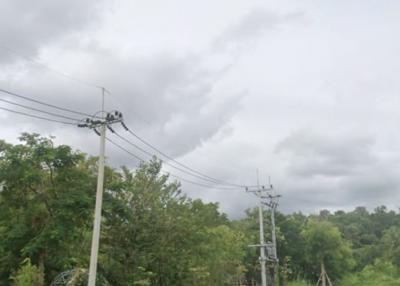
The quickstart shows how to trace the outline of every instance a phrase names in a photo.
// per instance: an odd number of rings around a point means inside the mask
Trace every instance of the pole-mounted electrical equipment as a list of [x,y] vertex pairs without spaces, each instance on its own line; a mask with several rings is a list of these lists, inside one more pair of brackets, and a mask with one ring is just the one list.
[[[262,286],[267,286],[267,282],[266,263],[268,262],[273,265],[275,270],[274,273],[276,272],[276,267],[278,263],[276,240],[275,215],[275,211],[278,205],[277,199],[282,196],[278,195],[273,195],[272,192],[274,189],[272,183],[267,187],[258,185],[254,187],[246,187],[246,192],[252,193],[259,198],[259,220],[260,240],[260,244],[249,245],[249,247],[260,247],[260,256],[259,258],[261,266],[261,280]],[[272,242],[265,242],[264,235],[263,210],[264,205],[270,208],[271,214],[271,234]],[[274,276],[276,275],[271,275],[271,282],[274,281]]]

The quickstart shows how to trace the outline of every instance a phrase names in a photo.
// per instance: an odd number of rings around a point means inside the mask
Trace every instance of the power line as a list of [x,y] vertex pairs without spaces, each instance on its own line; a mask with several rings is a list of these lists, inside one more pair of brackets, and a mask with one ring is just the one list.
[[6,102],[6,103],[18,106],[27,109],[43,113],[53,116],[62,118],[75,121],[79,121],[79,119],[66,116],[59,114],[54,113],[39,109],[21,104],[14,102],[10,101],[0,98],[0,101]]
[[133,132],[128,128],[127,131],[136,138],[144,144],[157,152],[168,159],[172,161],[178,165],[191,171],[199,176],[201,176],[208,181],[218,184],[228,185],[243,188],[246,186],[237,184],[226,182],[222,180],[211,177],[193,169],[190,167],[186,165],[181,163],[170,156],[161,151],[160,149],[154,146]]
[[[0,110],[2,110],[13,113],[28,117],[34,118],[51,122],[59,123],[67,125],[71,125],[76,126],[76,123],[68,122],[49,118],[26,113],[10,109],[4,107],[0,107]],[[225,188],[216,186],[203,184],[201,183],[186,179],[171,173],[162,171],[163,173],[167,175],[175,178],[181,181],[189,183],[195,185],[207,188],[217,189],[224,190],[232,190],[237,189],[239,188],[229,187]],[[112,140],[108,138],[105,139],[108,141],[131,156],[142,162],[146,161],[142,158],[131,152],[117,143]],[[121,139],[123,138],[121,135]]]
[[[204,177],[191,173],[186,170],[176,166],[168,162],[165,162],[163,163],[175,169],[193,177],[212,183],[216,185],[222,185],[222,184]],[[149,152],[120,135],[116,132],[113,133],[122,140],[149,156],[152,156],[155,155]],[[234,187],[237,188],[239,187]]]
[[19,94],[0,88],[0,92],[26,100],[49,107],[63,111],[64,111],[76,114],[78,115],[92,117],[92,115],[87,113],[82,112],[73,110],[68,108],[66,108],[51,104],[25,96]]
[[141,162],[145,162],[145,160],[133,153],[128,150],[111,139],[107,137],[106,136],[106,140],[115,146],[129,154],[129,155],[133,157]]
[[69,122],[53,119],[39,116],[22,112],[14,110],[8,109],[9,108],[0,107],[0,109],[6,111],[17,114],[34,118],[48,121],[53,122],[61,123],[64,124],[68,125],[72,125],[76,126],[76,123]]
[[34,64],[50,71],[68,79],[79,83],[88,86],[95,88],[102,89],[103,87],[87,81],[74,77],[68,74],[55,69],[50,67],[31,58],[21,54],[10,48],[0,44],[0,48],[8,52],[9,53],[22,58]]
[[[147,146],[156,151],[160,154],[183,168],[178,167],[168,162],[163,162],[167,165],[191,176],[217,185],[222,185],[229,186],[232,188],[243,188],[246,186],[231,183],[220,180],[209,176],[199,172],[177,161],[173,158],[151,144],[130,130],[125,126],[128,132],[136,138]],[[49,107],[60,110],[80,115],[99,118],[98,116],[93,116],[87,113],[82,112],[67,108],[51,104],[25,96],[0,88],[0,92],[26,100]],[[78,122],[79,120],[75,118],[70,117],[31,107],[3,99],[0,99],[1,101],[18,106],[50,115]],[[7,111],[26,116],[44,120],[62,123],[64,124],[75,125],[74,123],[58,120],[26,113],[9,109],[3,107],[0,109]],[[141,151],[146,154],[150,156],[154,155],[118,134],[116,133],[118,137]],[[181,180],[189,181],[185,179]]]
[[239,190],[239,188],[231,187],[219,187],[214,185],[208,185],[192,181],[181,177],[173,174],[171,173],[165,173],[168,174],[170,176],[175,178],[181,181],[183,181],[192,184],[202,187],[214,189],[223,190]]
[[[192,181],[173,174],[171,173],[162,171],[163,173],[167,175],[175,178],[182,181],[195,185],[202,187],[215,189],[226,190],[234,190],[239,188],[223,188],[210,185],[208,185]],[[125,148],[112,140],[110,138],[106,137],[106,140],[115,146],[141,162],[145,162],[145,160]]]

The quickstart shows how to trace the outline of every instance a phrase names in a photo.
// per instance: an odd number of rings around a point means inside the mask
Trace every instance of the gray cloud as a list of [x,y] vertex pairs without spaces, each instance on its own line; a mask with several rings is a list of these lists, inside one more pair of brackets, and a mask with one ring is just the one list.
[[371,149],[373,145],[373,138],[365,136],[353,136],[349,134],[318,134],[303,130],[287,137],[277,145],[276,151],[286,153],[289,157],[289,169],[291,174],[302,176],[316,176],[320,175],[325,176],[347,176],[356,173],[367,164],[373,163],[376,159]]
[[343,199],[349,202],[357,201],[361,204],[374,205],[387,204],[391,204],[399,199],[398,191],[400,188],[400,183],[399,162],[389,162],[385,160],[380,160],[374,164],[369,165],[365,170],[365,171],[356,176],[347,178],[341,182],[339,188],[344,190]]
[[316,212],[322,209],[329,209],[334,210],[341,209],[348,210],[356,205],[372,208],[383,204],[394,207],[393,202],[400,197],[397,193],[400,186],[400,175],[398,171],[399,161],[394,157],[390,160],[376,151],[377,146],[373,137],[366,135],[362,136],[354,134],[327,134],[303,131],[297,132],[287,137],[277,145],[276,150],[286,161],[286,177],[298,177],[288,182],[284,188],[285,195],[282,201],[284,210],[292,209],[296,205],[301,206],[296,209],[308,212]]
[[300,12],[285,14],[281,15],[266,9],[260,7],[251,10],[244,15],[238,22],[232,25],[223,32],[214,40],[213,47],[218,50],[236,49],[240,50],[249,45],[251,45],[261,38],[268,32],[276,31],[284,24],[302,17],[303,16]]
[[[96,46],[89,49],[81,47],[76,51],[84,57],[86,63],[85,72],[82,77],[90,82],[100,82],[112,91],[112,95],[106,97],[106,102],[110,108],[116,108],[124,112],[127,123],[146,138],[173,156],[180,156],[201,145],[218,132],[240,108],[240,100],[244,93],[240,91],[233,94],[216,94],[214,87],[229,70],[231,65],[211,69],[206,67],[208,58],[214,58],[213,54],[176,56],[170,53],[163,52],[157,55],[122,58],[110,50],[100,48]],[[86,3],[84,8],[80,7],[78,15],[73,13],[79,3],[72,2],[65,7],[44,2],[32,9],[26,6],[21,9],[21,15],[29,14],[25,23],[18,25],[7,31],[0,31],[7,38],[18,47],[23,46],[25,55],[35,56],[41,47],[60,39],[75,31],[80,33],[96,16],[88,12],[95,3]],[[34,64],[24,65],[25,73],[22,77],[15,79],[5,78],[1,83],[12,90],[64,106],[69,106],[72,101],[83,110],[90,112],[97,109],[99,97],[95,90],[91,90],[59,78],[48,71]],[[290,16],[277,16],[270,12],[259,9],[251,12],[235,25],[223,32],[216,40],[219,44],[228,46],[237,41],[243,43],[261,35],[264,30],[271,29],[277,23],[290,18]],[[7,6],[11,16],[22,4],[18,1]],[[28,37],[17,37],[22,34],[35,35],[35,39]],[[27,43],[13,41],[12,36]],[[16,122],[23,122],[24,118],[15,118]],[[3,19],[6,23],[11,23],[10,19]],[[43,130],[48,130],[46,123]]]
[[[106,96],[106,108],[111,109],[118,109],[125,114],[126,123],[134,130],[167,153],[173,156],[180,156],[192,150],[206,141],[220,130],[240,108],[240,99],[244,93],[228,94],[216,94],[213,88],[223,74],[218,71],[212,71],[202,68],[202,58],[194,56],[179,58],[166,54],[149,57],[134,58],[121,60],[109,52],[105,58],[105,51],[93,51],[84,55],[90,59],[88,67],[90,80],[102,82],[112,93]],[[100,91],[95,88],[80,85],[39,67],[40,74],[34,64],[27,68],[26,75],[21,79],[0,81],[2,85],[16,92],[34,97],[43,101],[72,108],[76,106],[79,110],[91,113],[99,109],[100,105]],[[30,119],[20,118],[15,118],[16,122],[25,122]],[[45,124],[43,130],[47,130],[47,124]]]
[[[185,14],[179,1],[167,2],[168,9],[155,10],[151,2],[114,1],[112,9],[105,9],[103,1],[30,1],[2,1],[0,15],[0,35],[3,44],[26,56],[37,59],[53,68],[87,81],[104,85],[112,94],[106,96],[106,108],[121,110],[131,128],[166,152],[198,170],[221,179],[247,184],[254,184],[256,167],[271,175],[275,187],[282,193],[281,210],[287,211],[300,210],[312,212],[322,208],[350,208],[356,205],[394,204],[399,183],[397,179],[399,138],[398,133],[398,72],[400,65],[397,55],[400,43],[397,36],[399,29],[398,4],[382,5],[365,3],[362,10],[351,2],[329,4],[279,1],[274,4],[261,2],[258,9],[253,2],[233,1],[202,1],[185,7]],[[100,110],[100,90],[67,79],[19,57],[10,58],[8,53],[0,52],[0,87],[52,103],[89,112]],[[12,141],[24,130],[56,135],[58,143],[69,144],[93,155],[98,153],[98,137],[89,131],[49,124],[1,112],[3,138]],[[245,207],[255,206],[255,199],[241,191],[234,194],[199,188],[184,183],[184,190],[192,196],[220,202],[222,208],[235,217],[239,217]],[[108,162],[116,166],[123,164],[134,166],[137,162],[107,144]]]
[[[77,0],[63,1],[39,0],[40,1],[6,0],[1,1],[0,20],[0,31],[1,39],[0,46],[5,46],[11,48],[28,57],[36,57],[40,48],[75,31],[78,31],[90,23],[97,18],[99,10],[99,1],[94,0],[84,1]],[[19,57],[3,48],[0,54],[0,61],[11,63]]]
[[357,175],[330,177],[317,176],[311,177],[300,177],[295,180],[291,180],[284,186],[282,192],[285,194],[281,200],[281,209],[286,212],[291,211],[302,211],[308,213],[315,213],[322,209],[337,210],[349,210],[357,206],[363,206],[372,209],[379,205],[386,205],[392,208],[399,208],[397,203],[400,198],[398,191],[400,187],[400,174],[395,167],[399,164],[389,165],[381,162],[376,164],[372,164],[363,171],[357,170]]

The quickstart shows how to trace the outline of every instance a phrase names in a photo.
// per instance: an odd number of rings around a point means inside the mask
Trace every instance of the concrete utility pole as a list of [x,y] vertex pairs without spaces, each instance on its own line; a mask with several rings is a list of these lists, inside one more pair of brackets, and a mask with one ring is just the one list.
[[267,286],[266,267],[266,261],[267,261],[265,253],[265,247],[263,246],[265,243],[264,236],[263,217],[263,207],[261,202],[260,200],[259,211],[259,219],[260,239],[260,246],[261,244],[260,251],[260,256],[261,270],[262,286]]
[[[271,261],[273,261],[275,267],[274,268],[274,273],[273,277],[271,277],[273,281],[275,280],[275,276],[278,271],[277,267],[278,267],[277,245],[276,238],[275,214],[276,209],[278,205],[277,199],[282,196],[278,195],[274,195],[268,194],[266,196],[262,196],[262,199],[264,199],[263,204],[269,207],[270,208],[271,216],[271,222],[272,230],[271,228],[272,248],[272,253],[271,257],[269,257]],[[271,187],[272,189],[272,184]]]
[[256,189],[250,189],[248,186],[245,191],[253,193],[260,199],[259,208],[259,218],[260,240],[260,244],[258,245],[250,245],[250,247],[260,247],[260,258],[259,258],[261,266],[261,278],[262,286],[267,286],[266,264],[267,260],[267,259],[265,251],[267,247],[271,247],[271,244],[267,244],[265,243],[264,234],[263,211],[263,202],[262,200],[263,194],[272,190],[272,186],[269,187],[271,188],[265,188],[265,186],[261,186],[261,188],[258,183]]
[[78,124],[78,127],[86,127],[94,130],[96,134],[100,136],[100,151],[98,163],[98,173],[95,208],[93,229],[91,251],[89,271],[89,275],[88,286],[95,286],[96,282],[97,266],[100,235],[102,204],[104,184],[105,147],[106,131],[107,127],[111,132],[115,131],[109,126],[115,123],[121,123],[126,130],[126,128],[123,122],[122,113],[116,111],[109,113],[104,111],[104,95],[105,89],[102,87],[102,111],[97,113],[102,115],[95,115],[91,118],[86,118],[82,123]]
[[104,179],[105,141],[106,127],[103,123],[100,127],[100,152],[98,166],[98,175],[96,196],[95,213],[92,238],[91,252],[89,273],[89,277],[88,286],[95,286],[96,281],[97,265],[99,244],[102,204],[103,191]]

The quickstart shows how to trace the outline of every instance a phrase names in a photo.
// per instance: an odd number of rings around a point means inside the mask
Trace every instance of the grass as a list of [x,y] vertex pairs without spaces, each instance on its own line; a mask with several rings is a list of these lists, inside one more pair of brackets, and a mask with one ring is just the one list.
[[304,281],[302,281],[298,280],[300,281],[295,281],[289,282],[287,286],[310,286],[310,284]]

